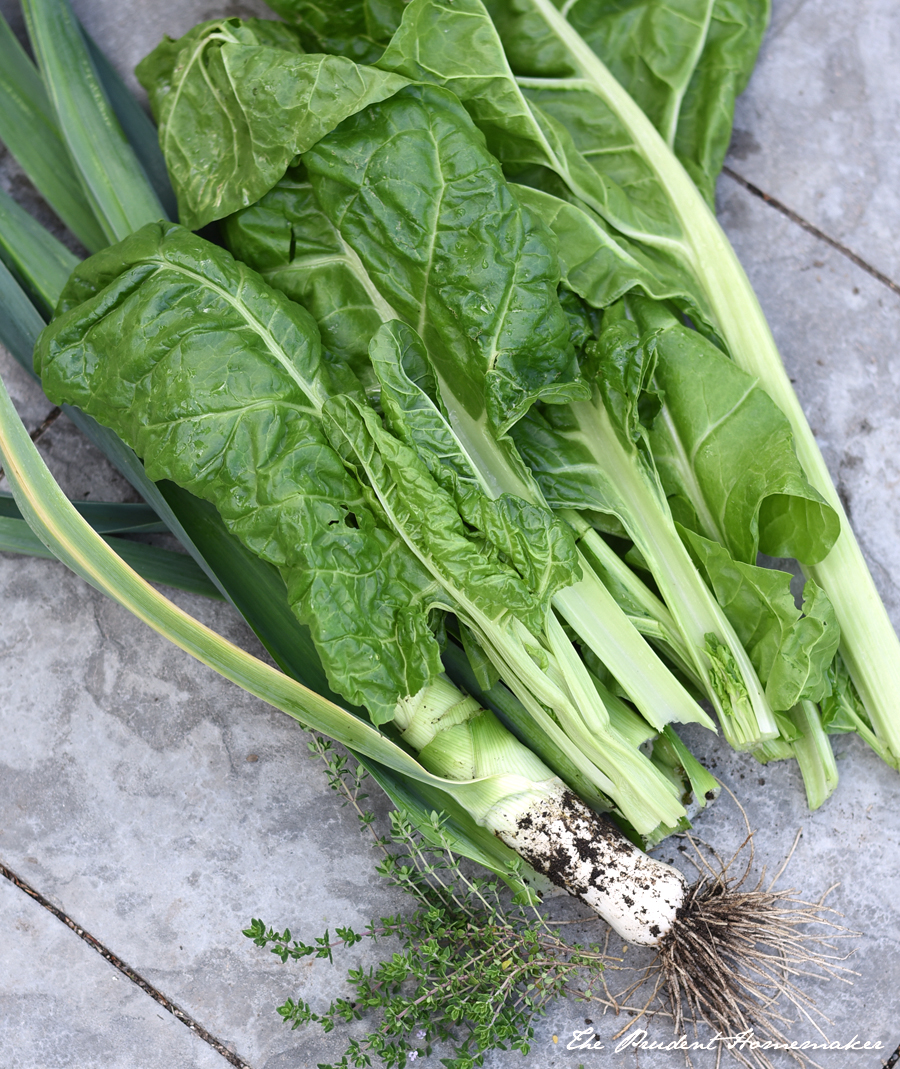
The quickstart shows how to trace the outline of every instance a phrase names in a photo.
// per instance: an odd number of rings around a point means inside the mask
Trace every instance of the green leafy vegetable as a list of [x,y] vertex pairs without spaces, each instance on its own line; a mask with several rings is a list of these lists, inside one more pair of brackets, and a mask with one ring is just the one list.
[[688,171],[711,206],[715,185],[730,139],[735,99],[746,87],[769,17],[770,0],[645,0],[624,4],[602,0],[577,0],[566,8],[566,18],[635,100]]
[[793,450],[793,434],[788,420],[756,382],[695,331],[689,330],[661,306],[637,299],[629,303],[642,330],[657,330],[655,380],[665,401],[650,433],[651,449],[675,517],[690,528],[724,544],[735,559],[754,564],[758,551],[773,557],[793,557],[808,565],[818,563],[829,553],[841,529],[837,514],[808,483]]
[[269,6],[291,24],[295,24],[306,48],[310,51],[331,53],[345,56],[359,63],[372,63],[380,56],[399,23],[407,0],[339,0],[326,6],[312,0],[272,0]]
[[20,284],[30,291],[30,295],[44,316],[50,318],[58,293],[79,260],[56,240],[11,198],[0,189],[0,257]]
[[164,212],[101,87],[86,45],[68,0],[23,0],[23,8],[32,45],[69,154],[76,165],[80,181],[88,202],[107,239],[116,240],[152,219],[162,218]]
[[494,158],[485,150],[465,111],[451,94],[431,86],[411,87],[345,123],[303,156],[318,202],[362,260],[382,295],[421,334],[437,374],[449,385],[471,421],[487,417],[501,435],[537,398],[564,399],[582,392],[565,318],[555,297],[558,274],[553,247],[545,230],[513,197]]
[[840,634],[831,605],[823,591],[811,580],[807,580],[802,611],[795,606],[790,588],[791,574],[774,569],[762,568],[733,560],[722,546],[691,532],[684,531],[685,537],[704,571],[766,688],[766,694],[774,710],[785,711],[802,700],[819,701],[831,692],[828,670],[834,658]]
[[[518,424],[513,433],[519,449],[536,474],[546,499],[554,507],[611,513],[620,520],[653,575],[668,608],[686,642],[693,669],[705,684],[730,742],[743,749],[776,735],[776,726],[746,652],[685,551],[669,509],[650,452],[646,427],[658,412],[662,400],[652,386],[656,361],[656,336],[640,338],[635,324],[615,315],[615,309],[607,314],[598,340],[588,347],[597,368],[593,399],[563,408],[547,406]],[[716,685],[719,650],[725,650],[735,685],[725,690]],[[712,647],[707,636],[716,636]]]
[[147,89],[160,130],[160,140],[178,200],[180,221],[193,230],[260,199],[284,173],[290,162],[348,116],[396,92],[406,80],[335,56],[304,54],[296,38],[284,25],[253,20],[226,19],[202,23],[176,42],[166,38],[137,68],[138,76]]
[[259,202],[224,219],[222,226],[225,243],[235,257],[253,267],[274,288],[306,307],[317,321],[325,348],[363,377],[369,377],[368,343],[383,321],[397,318],[395,310],[383,299],[363,267],[359,257],[319,207],[302,164],[290,170]]
[[24,51],[4,18],[0,15],[0,92],[2,99],[0,110],[0,139],[18,161],[42,195],[61,219],[91,252],[102,248],[106,240],[82,189],[42,78]]
[[[299,617],[311,625],[333,686],[357,704],[366,704],[376,719],[389,719],[399,694],[415,693],[440,671],[438,649],[428,627],[427,577],[370,515],[358,487],[317,428],[321,408],[330,395],[359,388],[351,377],[323,361],[316,325],[304,310],[272,291],[231,257],[177,227],[153,224],[90,261],[74,277],[59,301],[62,314],[43,338],[37,357],[45,392],[102,419],[138,451],[151,478],[169,478],[216,505],[230,529],[258,555],[281,569]],[[114,368],[102,357],[117,352]]]

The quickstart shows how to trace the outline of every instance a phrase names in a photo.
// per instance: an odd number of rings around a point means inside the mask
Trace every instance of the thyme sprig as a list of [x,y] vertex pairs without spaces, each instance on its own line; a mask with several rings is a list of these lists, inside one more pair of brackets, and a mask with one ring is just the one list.
[[[339,1023],[369,1018],[377,1022],[363,1040],[351,1038],[341,1061],[319,1069],[362,1069],[378,1058],[387,1069],[403,1069],[420,1057],[430,1055],[436,1042],[450,1044],[453,1056],[441,1058],[447,1069],[472,1069],[483,1064],[484,1054],[495,1049],[528,1052],[534,1037],[534,1022],[559,995],[582,993],[584,976],[600,977],[604,958],[599,946],[565,943],[536,909],[503,896],[496,882],[467,876],[448,847],[437,848],[425,841],[402,812],[392,812],[390,834],[380,835],[374,826],[375,814],[365,806],[365,773],[327,740],[315,737],[309,744],[311,753],[324,762],[330,785],[354,811],[384,856],[377,871],[395,886],[410,894],[418,904],[412,913],[384,917],[361,933],[345,926],[306,943],[255,918],[243,934],[285,961],[311,957],[333,960],[334,950],[353,947],[364,939],[393,939],[401,948],[375,967],[348,970],[352,996],[335,999],[324,1013],[317,1013],[305,1000],[289,998],[277,1011],[294,1028],[314,1022],[330,1033]],[[442,842],[443,817],[433,812],[431,829],[437,842]]]

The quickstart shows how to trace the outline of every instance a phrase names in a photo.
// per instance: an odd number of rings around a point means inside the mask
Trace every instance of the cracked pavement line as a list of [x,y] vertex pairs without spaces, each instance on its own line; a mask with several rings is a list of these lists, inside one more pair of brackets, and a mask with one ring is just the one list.
[[779,212],[807,232],[826,243],[900,297],[900,285],[868,263],[853,251],[805,219],[782,202],[764,191],[733,170],[725,164],[721,171],[749,192]]
[[0,861],[0,875],[30,897],[64,924],[123,975],[147,994],[202,1040],[212,1047],[236,1069],[251,1069],[253,1068],[147,981],[65,913],[54,905],[44,896]]

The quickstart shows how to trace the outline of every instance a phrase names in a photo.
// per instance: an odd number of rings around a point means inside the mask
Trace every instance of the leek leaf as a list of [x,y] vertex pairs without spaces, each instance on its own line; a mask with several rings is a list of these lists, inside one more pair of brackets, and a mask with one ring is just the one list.
[[[94,530],[103,535],[114,534],[159,533],[169,530],[159,519],[155,512],[145,504],[84,501],[73,501],[74,507],[89,523]],[[0,517],[23,519],[12,496],[5,492],[0,492]]]
[[22,0],[29,34],[59,125],[88,201],[109,242],[118,240],[149,221],[163,218],[163,209],[124,134],[101,87],[83,37],[68,0]]
[[124,133],[160,202],[167,218],[177,219],[177,203],[159,145],[156,127],[131,92],[115,68],[82,26],[81,31],[90,58],[102,88]]
[[[118,556],[133,568],[146,581],[165,585],[211,598],[222,599],[222,595],[190,556],[159,547],[113,537],[106,540]],[[24,519],[14,519],[0,516],[0,550],[14,553],[56,560],[55,554],[48,549],[32,531]]]
[[39,224],[10,197],[0,189],[0,257],[37,306],[42,315],[50,319],[59,293],[79,259]]
[[66,144],[59,130],[56,117],[41,77],[15,37],[5,19],[0,14],[0,138],[53,210],[89,251],[96,251],[107,243],[104,233],[83,193]]
[[178,199],[180,220],[193,230],[257,201],[280,179],[296,154],[303,152],[350,115],[396,92],[407,80],[336,56],[306,55],[289,28],[270,23],[254,20],[224,19],[200,24],[178,41],[166,39],[137,66],[137,76],[148,91],[159,130],[160,142]]
[[[0,317],[0,341],[13,355],[18,361],[28,368],[28,358],[33,350],[35,341],[45,324],[42,317],[5,264],[0,259],[0,309],[3,313]],[[33,370],[28,369],[33,377]]]

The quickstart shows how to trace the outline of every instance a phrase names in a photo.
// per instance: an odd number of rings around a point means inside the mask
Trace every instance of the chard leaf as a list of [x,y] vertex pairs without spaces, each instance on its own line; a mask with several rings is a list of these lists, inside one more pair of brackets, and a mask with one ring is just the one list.
[[320,209],[302,166],[294,167],[259,202],[224,219],[222,229],[225,244],[234,256],[261,274],[268,284],[304,306],[316,319],[325,348],[361,376],[369,369],[368,343],[383,321],[397,315],[379,294],[355,252]]
[[428,86],[410,86],[348,120],[303,155],[319,204],[360,258],[384,298],[422,337],[449,408],[446,387],[472,422],[488,420],[500,435],[539,398],[558,403],[583,393],[566,322],[556,294],[559,277],[553,240],[539,221],[519,205],[467,113],[451,93]]
[[435,400],[435,386],[422,342],[410,327],[397,321],[384,324],[369,344],[372,363],[381,386],[381,402],[389,429],[416,453],[438,484],[451,495],[463,520],[481,533],[502,553],[510,559],[546,612],[553,594],[581,578],[572,530],[548,509],[507,493],[493,498]]
[[[829,667],[834,659],[840,637],[840,631],[827,595],[810,579],[806,583],[802,610],[797,609],[790,588],[791,574],[733,560],[724,547],[682,527],[682,533],[695,558],[706,574],[718,600],[748,653],[759,676],[766,686],[766,695],[774,710],[786,711],[802,700],[820,701],[830,693]],[[782,735],[788,742],[794,736]]]
[[[463,101],[487,139],[490,150],[501,160],[507,173],[514,175],[536,166],[556,173],[575,194],[626,236],[647,240],[664,250],[679,243],[683,232],[661,185],[621,122],[585,81],[574,79],[559,84],[516,76],[527,72],[516,67],[517,56],[509,55],[482,0],[413,0],[378,67],[448,87]],[[540,51],[543,42],[531,42]]]
[[564,199],[567,190],[560,189],[557,197],[548,191],[517,184],[514,188],[520,202],[537,214],[558,239],[562,283],[595,308],[605,308],[630,291],[637,289],[649,297],[661,300],[672,299],[689,314],[694,321],[709,328],[712,318],[705,301],[685,272],[649,248],[618,234],[603,218],[584,204],[576,204]]
[[767,680],[767,696],[775,709],[787,709],[802,699],[819,702],[830,693],[831,687],[827,674],[828,667],[833,661],[840,641],[840,632],[831,603],[824,591],[812,579],[808,579],[804,587],[802,616],[786,635],[779,649],[779,653]]
[[348,57],[358,63],[374,63],[382,53],[399,23],[407,0],[338,0],[324,5],[318,0],[267,0],[269,6],[287,22],[296,25],[306,48],[310,51],[331,53]]
[[492,543],[466,529],[451,496],[439,487],[415,452],[387,431],[373,410],[349,395],[332,397],[324,407],[328,437],[349,465],[360,467],[391,524],[453,600],[450,606],[467,619],[474,612],[502,627],[515,616],[532,630],[542,632],[545,612],[512,566],[503,562]]
[[837,514],[809,484],[794,453],[790,422],[755,381],[695,331],[688,330],[661,306],[636,298],[630,303],[643,329],[658,329],[656,380],[666,402],[649,435],[653,454],[675,518],[692,530],[723,543],[736,560],[754,564],[758,550],[772,557],[793,557],[809,565],[824,559],[840,532]]
[[590,405],[537,406],[513,429],[512,435],[520,454],[535,474],[542,493],[552,509],[566,508],[611,514],[621,519],[629,538],[641,525],[624,491],[623,473],[613,462],[600,436],[603,432],[597,418],[602,412],[602,425],[616,436],[623,450],[631,455],[624,479],[635,478],[643,482],[664,517],[668,510],[647,444],[645,423],[658,412],[659,399],[652,385],[655,362],[655,343],[639,338],[634,322],[624,320],[617,322],[607,316],[599,344],[590,346],[595,395]]
[[147,90],[160,131],[160,142],[177,196],[181,221],[193,230],[260,199],[284,173],[290,162],[353,113],[396,92],[406,80],[337,56],[305,54],[289,27],[255,20],[224,19],[202,23],[176,42],[167,38],[137,66],[136,73]]
[[626,4],[605,0],[577,0],[566,8],[566,18],[641,107],[682,162],[711,205],[717,176],[721,168],[731,134],[735,98],[743,91],[754,64],[769,15],[769,0],[639,0]]
[[838,655],[828,667],[829,692],[820,702],[821,719],[824,730],[829,734],[838,734],[858,732],[868,741],[874,737],[871,722],[842,658]]
[[679,116],[681,102],[705,44],[716,0],[634,0],[625,4],[599,0],[575,0],[566,11],[566,19],[599,56],[617,79],[629,91],[672,148]]
[[416,692],[442,670],[429,619],[434,583],[395,535],[378,524],[357,483],[325,439],[320,426],[320,412],[330,394],[362,392],[351,374],[324,361],[317,329],[310,315],[223,251],[175,225],[152,224],[82,264],[59,302],[65,311],[39,338],[35,360],[48,397],[75,404],[111,428],[143,457],[150,479],[167,478],[216,506],[229,530],[255,553],[281,570],[294,612],[311,630],[332,687],[356,704],[366,704],[375,723],[389,720],[398,698]]
[[732,131],[735,99],[744,91],[756,61],[760,45],[769,21],[770,0],[717,0],[714,6],[705,46],[682,100],[674,144],[674,151],[710,205],[714,206],[715,184],[727,153]]
[[653,386],[656,337],[653,333],[640,338],[636,324],[625,318],[622,304],[607,311],[598,340],[587,347],[596,364],[594,394],[590,402],[574,402],[566,408],[546,406],[529,414],[512,432],[525,462],[531,466],[550,506],[613,514],[621,522],[655,580],[664,601],[682,636],[691,666],[717,710],[730,743],[743,749],[775,735],[777,728],[753,664],[734,631],[730,621],[695,568],[679,536],[649,450],[646,427],[658,412],[661,400]]

